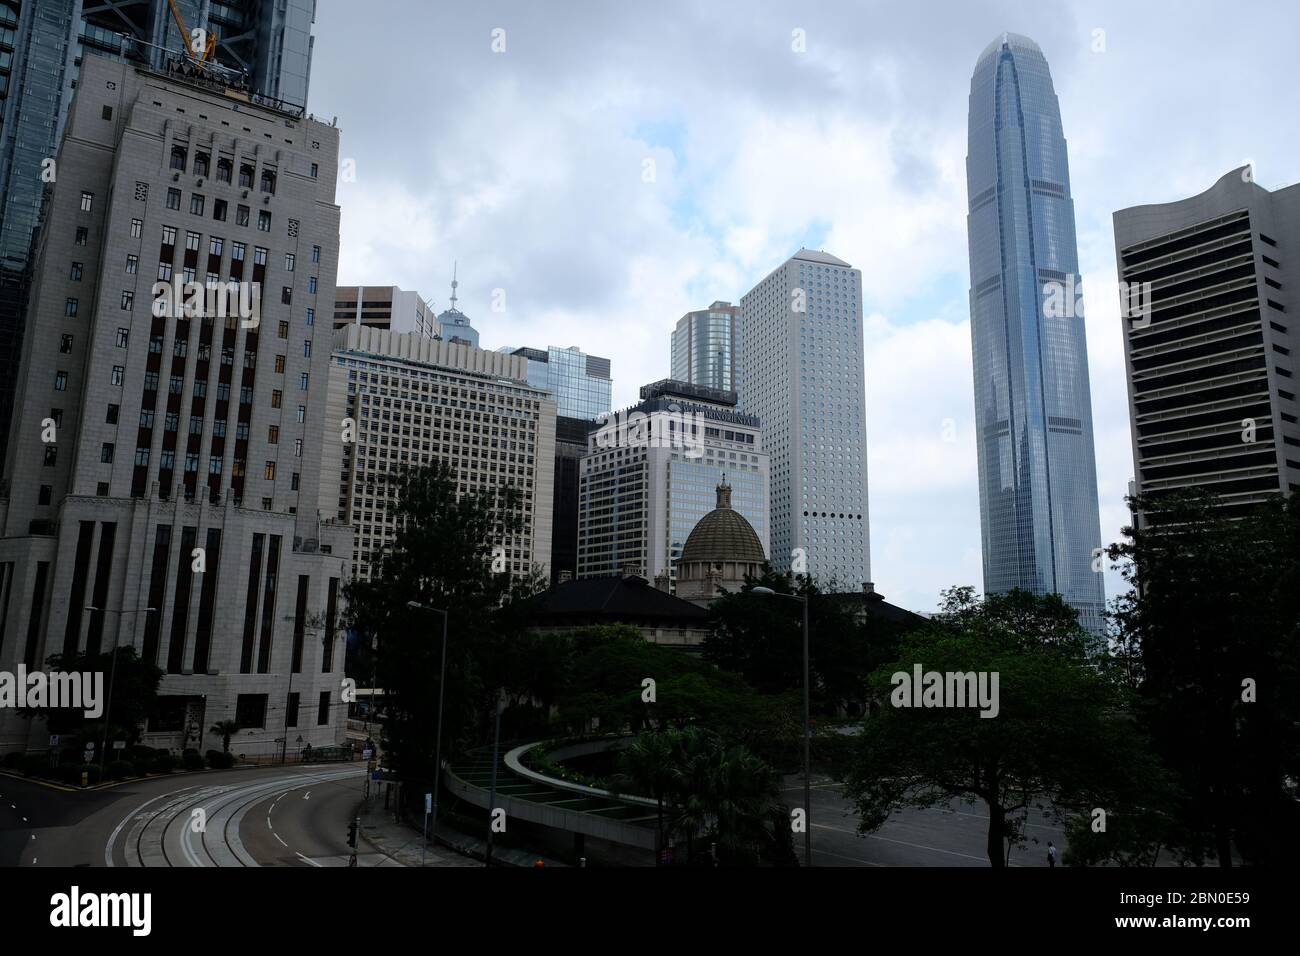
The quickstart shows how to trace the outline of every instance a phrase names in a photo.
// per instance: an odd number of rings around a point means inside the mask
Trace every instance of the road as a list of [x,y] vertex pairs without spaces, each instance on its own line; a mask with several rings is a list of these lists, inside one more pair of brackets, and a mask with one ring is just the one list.
[[[850,803],[841,794],[839,784],[814,776],[811,811],[813,864],[817,866],[906,866],[989,867],[986,850],[987,817],[982,804],[970,806],[953,801],[947,810],[906,809],[895,814],[880,830],[864,837],[857,834],[857,816]],[[1047,866],[1046,845],[1050,839],[1061,851],[1065,847],[1062,831],[1036,810],[1031,810],[1028,826],[1028,848],[1011,852],[1011,866]],[[799,776],[786,777],[784,798],[791,807],[802,806],[803,786]],[[795,835],[795,851],[802,857],[802,836]]]
[[[348,822],[362,796],[364,771],[353,763],[320,765],[250,769],[146,779],[99,791],[71,792],[50,789],[25,780],[0,776],[0,866],[346,866],[350,852],[346,844]],[[383,865],[385,858],[362,852],[359,865]]]

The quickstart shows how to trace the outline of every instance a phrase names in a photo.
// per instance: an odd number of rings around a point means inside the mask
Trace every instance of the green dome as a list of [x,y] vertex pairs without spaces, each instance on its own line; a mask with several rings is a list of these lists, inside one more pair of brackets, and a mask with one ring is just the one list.
[[767,559],[758,535],[745,517],[730,507],[730,485],[718,485],[718,506],[702,518],[691,531],[683,547],[677,564],[701,563],[714,564],[726,562],[762,565]]

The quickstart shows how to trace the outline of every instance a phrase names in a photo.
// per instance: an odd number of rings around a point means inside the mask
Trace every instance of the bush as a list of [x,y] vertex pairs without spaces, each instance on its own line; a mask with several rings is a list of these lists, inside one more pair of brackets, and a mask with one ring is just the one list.
[[182,760],[183,768],[187,771],[194,771],[204,769],[205,765],[204,759],[196,749],[186,749],[183,753]]
[[64,765],[61,769],[61,779],[63,783],[72,786],[81,786],[83,772],[87,778],[87,785],[93,785],[99,782],[99,767],[92,764],[80,764],[78,765]]
[[150,772],[165,774],[173,772],[176,766],[176,757],[172,754],[167,752],[159,751],[153,757],[150,767]]
[[213,769],[228,769],[234,766],[235,760],[235,755],[216,750],[209,750],[206,755],[208,765]]
[[133,745],[126,748],[125,758],[138,764],[147,765],[151,763],[156,752],[153,748],[143,745]]
[[35,754],[27,754],[22,756],[20,766],[21,772],[27,777],[48,776],[51,772],[51,766],[47,755]]
[[5,754],[3,758],[3,765],[5,769],[16,770],[21,767],[24,756],[21,752],[14,751]]
[[133,762],[124,760],[115,760],[107,765],[106,769],[106,773],[109,779],[114,780],[119,780],[139,775],[136,766]]

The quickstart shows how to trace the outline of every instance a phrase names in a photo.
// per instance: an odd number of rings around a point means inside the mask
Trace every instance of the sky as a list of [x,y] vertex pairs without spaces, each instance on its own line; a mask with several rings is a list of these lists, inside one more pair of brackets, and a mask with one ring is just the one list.
[[[872,574],[877,590],[898,606],[932,612],[944,587],[982,584],[968,300],[965,163],[970,75],[983,48],[1005,30],[1036,40],[1049,61],[1067,140],[1086,318],[1103,544],[1119,540],[1128,515],[1124,499],[1133,470],[1111,216],[1119,208],[1192,196],[1248,161],[1259,184],[1274,189],[1300,180],[1295,92],[1300,86],[1300,4],[1277,2],[1000,2],[900,3],[739,0],[652,3],[318,0],[309,110],[341,128],[340,157],[353,162],[356,175],[337,190],[342,213],[339,284],[401,285],[447,308],[453,263],[458,263],[459,302],[486,346],[571,346],[611,359],[615,408],[633,403],[640,385],[668,376],[670,331],[682,314],[720,299],[734,302],[802,246],[831,252],[862,271]],[[1106,571],[1108,600],[1126,588],[1116,571]]]

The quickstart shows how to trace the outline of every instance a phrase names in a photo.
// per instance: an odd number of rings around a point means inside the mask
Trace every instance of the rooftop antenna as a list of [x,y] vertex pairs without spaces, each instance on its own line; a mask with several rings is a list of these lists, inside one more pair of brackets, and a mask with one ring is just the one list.
[[457,299],[456,290],[458,286],[457,275],[457,268],[458,264],[454,260],[453,273],[453,280],[451,284],[452,292],[450,302],[451,311],[456,311],[456,305]]

